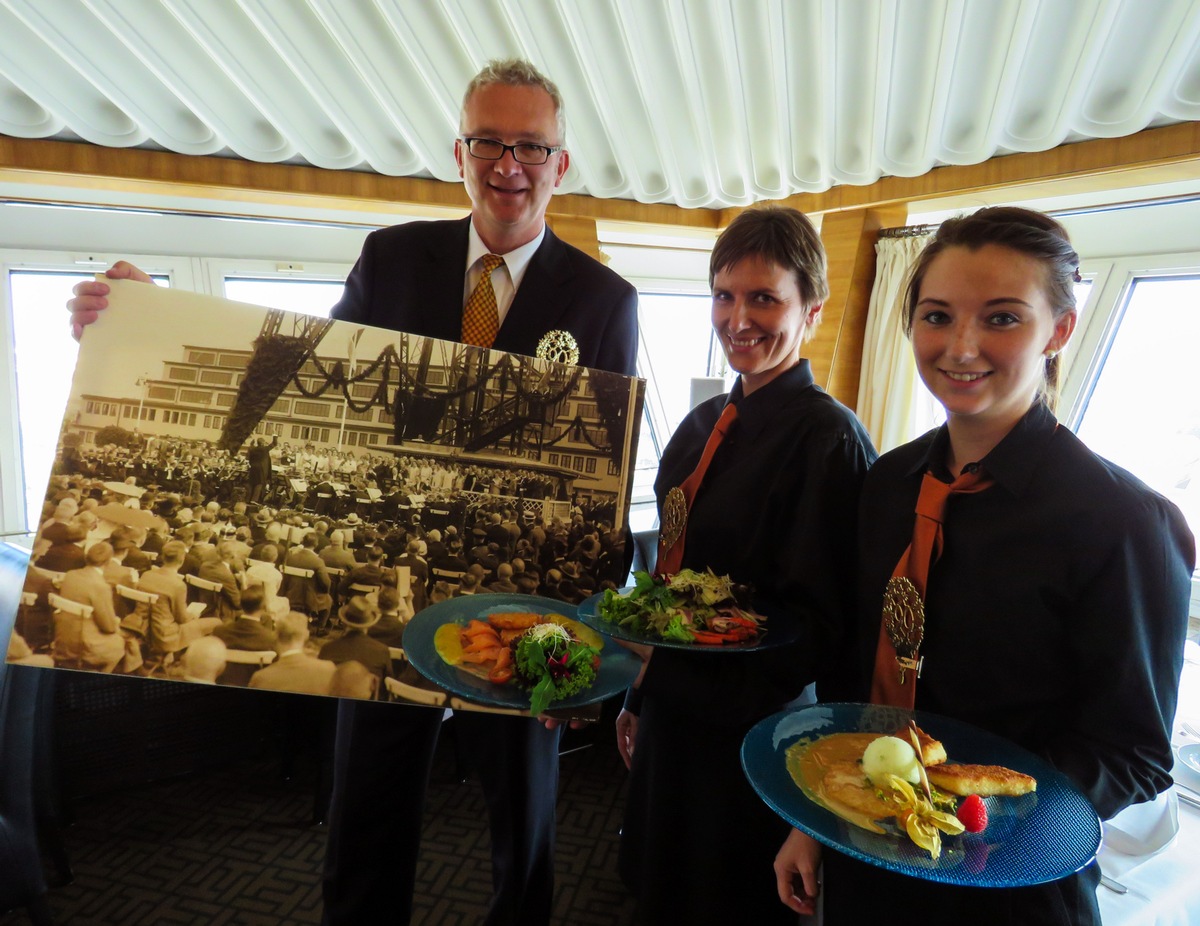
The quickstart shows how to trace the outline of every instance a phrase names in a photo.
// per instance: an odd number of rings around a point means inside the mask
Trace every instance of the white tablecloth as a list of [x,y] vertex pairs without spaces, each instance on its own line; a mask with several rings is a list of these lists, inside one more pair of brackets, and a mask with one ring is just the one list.
[[[1149,856],[1128,855],[1103,845],[1099,856],[1102,872],[1127,886],[1129,893],[1122,895],[1102,887],[1098,891],[1104,926],[1197,926],[1200,922],[1200,808],[1178,801],[1179,830],[1173,842],[1157,853]],[[1179,706],[1172,736],[1175,746],[1200,741],[1200,650],[1194,642],[1188,642],[1181,682]],[[1200,785],[1195,776],[1177,769],[1175,775],[1180,782]],[[1187,732],[1185,722],[1197,733]],[[1122,823],[1119,816],[1113,823]],[[1166,802],[1160,800],[1165,812]]]

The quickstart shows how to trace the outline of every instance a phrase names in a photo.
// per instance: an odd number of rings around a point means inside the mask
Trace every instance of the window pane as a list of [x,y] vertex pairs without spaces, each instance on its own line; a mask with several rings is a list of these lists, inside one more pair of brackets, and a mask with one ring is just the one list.
[[340,299],[343,289],[343,282],[311,279],[264,279],[227,277],[224,281],[225,296],[229,299],[284,310],[323,317],[327,317],[332,306]]
[[[62,423],[61,415],[68,399],[78,346],[71,336],[65,304],[75,283],[95,278],[93,273],[11,270],[9,276],[13,307],[14,342],[21,446],[28,530],[36,530]],[[154,277],[159,286],[170,286],[166,277]]]
[[1182,509],[1194,534],[1200,535],[1200,366],[1195,363],[1196,344],[1200,344],[1200,275],[1162,279],[1145,278],[1135,282],[1097,381],[1088,398],[1078,433],[1091,449],[1135,474]]
[[[658,466],[659,455],[677,426],[690,410],[691,380],[721,374],[724,358],[713,337],[711,325],[711,298],[706,295],[664,294],[639,292],[639,372],[647,379],[645,411],[640,435],[633,493],[634,502],[652,499],[652,489]],[[653,511],[635,515],[634,529],[650,526],[654,518]]]
[[647,388],[657,406],[656,423],[665,426],[666,437],[670,435],[690,409],[690,382],[693,377],[708,377],[714,371],[713,358],[723,359],[714,344],[711,323],[711,301],[710,296],[642,293],[639,297],[639,323],[641,334],[638,366],[646,373],[648,380]]

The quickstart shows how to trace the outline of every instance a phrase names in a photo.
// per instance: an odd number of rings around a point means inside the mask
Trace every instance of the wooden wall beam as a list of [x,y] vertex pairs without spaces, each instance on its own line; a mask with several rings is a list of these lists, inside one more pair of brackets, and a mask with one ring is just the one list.
[[828,256],[830,295],[822,310],[824,316],[814,338],[806,347],[806,354],[811,360],[816,382],[852,410],[856,407],[868,308],[876,270],[875,246],[880,228],[903,225],[906,218],[905,205],[899,204],[884,208],[843,211],[827,215],[822,219],[821,236]]

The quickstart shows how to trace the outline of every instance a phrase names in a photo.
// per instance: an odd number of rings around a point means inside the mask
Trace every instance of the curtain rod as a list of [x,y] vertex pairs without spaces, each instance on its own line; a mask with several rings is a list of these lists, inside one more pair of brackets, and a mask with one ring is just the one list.
[[916,237],[932,233],[938,228],[938,224],[922,224],[920,225],[903,226],[881,229],[878,233],[878,237],[883,238],[895,238]]
[[[1200,193],[1187,193],[1160,197],[1098,204],[1053,210],[1045,210],[1046,214],[1058,219],[1083,215],[1096,214],[1140,208],[1186,204],[1200,201]],[[933,232],[939,227],[938,223],[880,229],[878,233],[879,238],[894,238],[913,237]]]

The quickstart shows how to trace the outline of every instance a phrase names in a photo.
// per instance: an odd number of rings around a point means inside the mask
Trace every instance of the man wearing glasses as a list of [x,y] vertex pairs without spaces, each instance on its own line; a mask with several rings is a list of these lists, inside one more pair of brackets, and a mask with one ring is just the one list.
[[580,365],[634,376],[637,343],[636,292],[631,285],[590,257],[560,240],[545,224],[546,209],[569,164],[569,153],[562,144],[564,120],[558,88],[524,60],[489,63],[469,84],[464,99],[454,156],[473,206],[470,217],[455,221],[413,222],[369,234],[332,317],[448,340],[463,340],[463,309],[480,280],[487,254],[504,259],[489,275],[497,302],[498,329],[489,347],[514,353],[536,355],[539,342],[548,332],[568,332],[578,348]]
[[[637,345],[636,289],[581,250],[562,242],[545,224],[545,211],[569,164],[560,94],[554,85],[526,61],[492,61],[468,84],[454,154],[472,204],[471,216],[457,221],[414,222],[373,232],[368,236],[331,317],[446,340],[464,341],[533,356],[546,334],[570,334],[581,365],[634,376]],[[410,919],[424,798],[443,713],[438,709],[342,701],[339,712],[324,891],[326,925],[407,924]],[[554,836],[560,730],[548,730],[530,718],[459,712],[454,720],[461,743],[474,754],[490,816],[494,893],[486,924],[549,924],[553,895]],[[77,284],[69,308],[76,337],[107,305],[108,285],[90,281]],[[465,329],[464,312],[488,265],[495,315]],[[144,272],[121,260],[106,275],[151,282]]]
[[[545,224],[545,211],[569,164],[558,88],[524,60],[492,62],[471,81],[464,95],[455,158],[473,206],[470,217],[455,221],[416,222],[377,231],[369,235],[332,317],[449,340],[461,340],[519,354],[537,355],[540,340],[550,332],[568,332],[577,347],[581,365],[634,376],[637,341],[635,288],[589,256],[559,240]],[[339,706],[334,785],[324,891],[326,925],[409,922],[425,790],[442,717],[442,710],[342,701]],[[484,790],[491,827],[494,893],[486,924],[549,924],[553,899],[553,861],[560,730],[548,730],[531,718],[457,712],[453,721],[460,744],[470,751]],[[496,263],[489,276],[497,310],[481,333],[463,315],[488,266]]]

